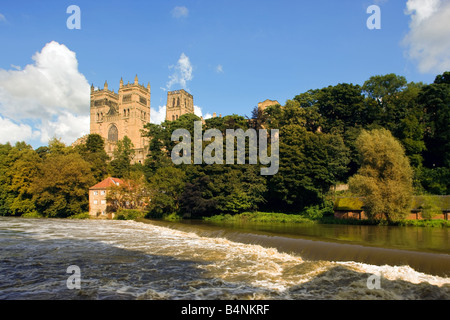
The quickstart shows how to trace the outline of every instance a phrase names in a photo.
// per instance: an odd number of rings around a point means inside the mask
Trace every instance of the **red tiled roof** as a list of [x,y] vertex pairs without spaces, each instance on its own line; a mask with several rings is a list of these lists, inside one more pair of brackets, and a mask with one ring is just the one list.
[[125,183],[120,179],[112,177],[109,177],[99,183],[89,188],[90,189],[107,189],[107,188],[112,186],[117,185],[117,183],[121,184]]

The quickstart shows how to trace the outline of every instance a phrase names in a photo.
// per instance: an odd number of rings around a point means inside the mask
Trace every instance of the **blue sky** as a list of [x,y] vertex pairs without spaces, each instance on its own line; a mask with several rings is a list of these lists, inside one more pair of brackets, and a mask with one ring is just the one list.
[[[160,117],[166,102],[166,91],[184,88],[193,94],[197,111],[208,117],[211,113],[249,115],[256,104],[267,99],[275,99],[282,103],[305,91],[345,82],[362,85],[371,75],[394,73],[405,76],[408,81],[431,83],[437,74],[449,69],[448,39],[450,34],[447,25],[436,26],[431,21],[448,18],[449,0],[345,0],[341,1],[259,0],[197,0],[175,1],[170,0],[94,1],[15,0],[0,4],[0,128],[0,142],[25,140],[35,147],[46,144],[47,139],[56,136],[69,143],[82,133],[88,133],[89,95],[85,84],[102,87],[106,79],[110,89],[118,90],[120,78],[132,82],[137,73],[141,84],[151,83],[152,91],[152,118]],[[365,24],[370,15],[365,10],[374,3],[381,8],[381,30],[369,30]],[[77,5],[81,10],[81,30],[69,30],[65,23],[70,15],[65,12],[69,5]],[[59,102],[54,105],[48,102],[52,95],[58,95]],[[60,92],[50,90],[51,86],[68,87]],[[435,49],[427,55],[422,51],[424,47]],[[43,77],[43,69],[53,71]],[[49,80],[47,87],[42,83]],[[35,57],[40,52],[40,60]]]

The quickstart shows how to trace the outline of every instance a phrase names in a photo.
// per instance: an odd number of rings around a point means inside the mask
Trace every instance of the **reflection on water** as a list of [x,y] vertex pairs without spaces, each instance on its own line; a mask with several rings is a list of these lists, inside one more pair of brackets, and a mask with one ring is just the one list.
[[270,224],[264,223],[211,223],[200,221],[187,221],[186,224],[197,225],[208,225],[243,231],[264,231],[272,233],[295,238],[300,237],[304,239],[334,241],[342,243],[359,244],[387,248],[392,248],[406,250],[415,250],[425,252],[430,252],[450,254],[450,230],[446,228],[403,227],[359,225],[307,224],[298,224],[274,223]]
[[[0,218],[0,299],[319,299],[450,299],[450,280],[447,276],[431,275],[416,271],[409,266],[377,266],[353,261],[309,260],[298,254],[288,254],[267,246],[237,242],[221,237],[202,236],[195,232],[176,230],[158,225],[130,221],[52,220]],[[69,290],[65,284],[69,275],[65,272],[69,265],[78,265],[81,270],[81,290]],[[368,277],[374,274],[381,276],[381,289],[370,290],[367,286]]]

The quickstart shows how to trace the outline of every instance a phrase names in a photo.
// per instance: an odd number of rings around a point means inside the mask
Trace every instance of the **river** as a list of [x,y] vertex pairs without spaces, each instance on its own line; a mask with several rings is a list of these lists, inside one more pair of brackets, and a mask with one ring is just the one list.
[[[410,244],[397,245],[397,241],[374,241],[364,245],[364,232],[359,236],[362,240],[358,242],[353,234],[349,239],[338,239],[344,237],[341,226],[336,227],[335,232],[325,232],[319,237],[316,230],[310,229],[311,234],[296,233],[290,230],[284,232],[238,227],[230,227],[191,223],[171,223],[147,221],[110,221],[51,219],[0,218],[0,299],[86,299],[90,300],[113,299],[189,300],[242,299],[276,300],[365,299],[450,299],[450,257],[448,249],[448,230],[436,229],[436,235],[421,236],[431,240],[432,245],[421,244],[417,250],[407,248]],[[68,266],[77,266],[80,271],[80,289],[68,289],[67,280],[73,275],[67,272]]]

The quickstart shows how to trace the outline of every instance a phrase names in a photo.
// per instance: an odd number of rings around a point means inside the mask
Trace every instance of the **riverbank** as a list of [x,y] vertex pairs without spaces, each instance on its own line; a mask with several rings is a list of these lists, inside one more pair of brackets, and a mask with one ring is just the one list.
[[382,225],[416,227],[431,227],[450,228],[450,221],[444,220],[403,220],[393,223],[388,224],[388,222],[384,220],[378,220],[372,221],[368,220],[348,219],[340,219],[330,216],[324,216],[316,218],[310,218],[296,214],[275,213],[267,212],[246,212],[234,215],[226,214],[203,218],[203,220],[208,222],[231,223],[245,223],[249,222],[254,223],[291,223],[296,224],[300,223],[307,224],[331,224],[354,225]]

